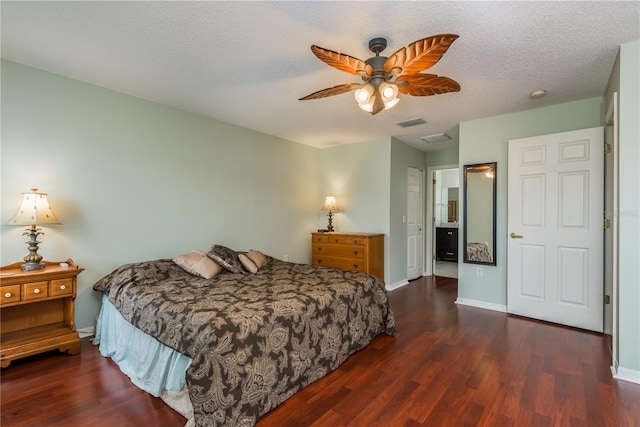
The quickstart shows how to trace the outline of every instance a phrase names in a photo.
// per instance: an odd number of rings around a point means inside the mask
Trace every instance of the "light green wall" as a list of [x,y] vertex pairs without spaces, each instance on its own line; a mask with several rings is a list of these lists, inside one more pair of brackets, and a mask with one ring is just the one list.
[[[338,146],[321,150],[320,155],[322,170],[322,194],[334,193],[342,210],[335,214],[333,222],[336,231],[385,233],[385,283],[389,284],[390,276],[389,256],[390,250],[389,226],[390,160],[390,137],[381,139]],[[317,228],[325,228],[327,223],[326,213],[320,213]],[[321,196],[316,203],[317,210],[321,207],[322,200]]]
[[[391,143],[390,208],[390,252],[388,257],[390,266],[390,277],[386,284],[390,286],[407,283],[407,225],[403,218],[407,218],[408,167],[416,168],[424,171],[426,180],[426,158],[425,153],[392,138]],[[427,188],[423,182],[423,189]]]
[[[602,97],[588,99],[465,122],[460,124],[459,151],[459,165],[497,161],[497,266],[483,266],[483,277],[476,277],[477,264],[462,264],[462,233],[460,233],[459,244],[460,261],[458,271],[458,296],[464,299],[499,305],[506,306],[507,276],[506,254],[507,238],[507,157],[508,140],[512,139],[599,126],[602,124],[601,109]],[[461,213],[464,207],[461,199]]]
[[640,95],[640,39],[620,46],[619,56],[620,63],[619,88],[619,248],[619,367],[631,370],[640,378],[640,264],[639,260],[640,248],[640,171]]
[[459,147],[454,147],[449,149],[429,152],[426,153],[426,165],[427,167],[447,165],[458,164],[459,158]]
[[[22,193],[35,186],[48,194],[55,214],[64,225],[45,227],[39,252],[48,260],[63,260],[70,257],[86,270],[79,276],[76,323],[79,328],[92,327],[99,308],[99,295],[90,288],[101,277],[123,263],[174,256],[195,248],[206,250],[215,242],[240,250],[257,249],[280,258],[287,253],[291,261],[310,262],[310,231],[316,228],[318,205],[321,196],[319,150],[115,92],[2,60],[1,200],[2,225],[16,213]],[[1,226],[1,265],[17,262],[27,254],[22,227]],[[378,164],[374,163],[367,177],[352,177],[364,188],[367,179],[380,180],[380,187],[370,191],[371,199],[357,209],[377,211],[384,218],[388,217],[388,179],[377,178]],[[363,226],[387,232],[376,218]],[[384,209],[376,209],[379,199],[387,201]],[[375,149],[372,154],[362,154],[378,159]]]

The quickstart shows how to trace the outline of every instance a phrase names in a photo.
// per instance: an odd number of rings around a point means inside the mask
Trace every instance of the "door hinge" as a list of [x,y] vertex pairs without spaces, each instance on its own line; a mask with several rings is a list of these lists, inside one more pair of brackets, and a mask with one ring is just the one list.
[[433,184],[434,186],[436,184],[436,180],[434,178],[432,182]]
[[610,153],[612,148],[611,145],[612,144],[606,143],[604,145],[604,152],[605,154],[609,154]]
[[605,230],[611,228],[611,220],[607,218],[603,220],[603,227]]
[[611,304],[611,300],[610,295],[605,295],[604,298],[604,303],[607,304]]

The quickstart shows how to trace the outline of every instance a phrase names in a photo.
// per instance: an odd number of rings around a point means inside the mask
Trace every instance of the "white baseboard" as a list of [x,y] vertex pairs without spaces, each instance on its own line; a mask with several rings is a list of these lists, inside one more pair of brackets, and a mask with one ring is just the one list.
[[507,312],[507,307],[504,305],[475,300],[463,298],[458,297],[455,302],[456,304],[465,305],[485,309],[502,312]]
[[90,337],[95,335],[95,326],[91,326],[93,327],[81,328],[83,329],[77,329],[77,331],[79,335],[80,338]]
[[640,384],[640,371],[626,368],[622,367],[617,367],[612,366],[611,368],[613,376],[616,379],[630,382]]
[[406,285],[409,284],[409,281],[408,281],[405,279],[390,285],[386,285],[385,287],[387,291],[391,291],[397,289]]

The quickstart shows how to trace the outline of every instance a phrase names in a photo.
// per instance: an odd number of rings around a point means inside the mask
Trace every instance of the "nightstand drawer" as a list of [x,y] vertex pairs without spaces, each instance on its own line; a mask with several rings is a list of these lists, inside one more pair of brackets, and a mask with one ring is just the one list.
[[20,285],[11,285],[7,286],[3,286],[0,297],[0,306],[3,305],[12,303],[20,301]]
[[27,301],[45,298],[48,296],[48,281],[43,281],[39,282],[35,282],[23,284],[23,300]]
[[71,295],[73,294],[73,281],[70,277],[65,279],[51,280],[50,285],[50,296],[54,296]]

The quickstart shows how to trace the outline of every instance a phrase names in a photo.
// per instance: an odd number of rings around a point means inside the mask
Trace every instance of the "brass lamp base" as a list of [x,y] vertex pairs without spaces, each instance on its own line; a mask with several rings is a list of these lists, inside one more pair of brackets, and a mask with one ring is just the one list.
[[30,246],[28,248],[30,253],[22,259],[26,262],[21,267],[21,271],[28,271],[41,270],[45,268],[45,265],[40,263],[43,257],[37,253],[39,241],[37,241],[37,236],[45,233],[42,233],[40,228],[33,224],[30,228],[27,228],[23,235],[28,235],[30,240],[25,243]]
[[332,225],[332,220],[333,212],[330,210],[328,213],[328,222],[327,231],[329,232],[333,232],[334,230],[333,223]]
[[20,267],[21,271],[32,271],[45,269],[45,265],[40,263],[34,262],[27,262]]

